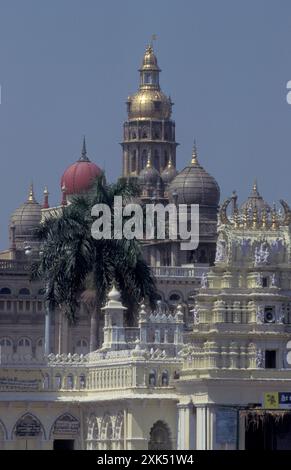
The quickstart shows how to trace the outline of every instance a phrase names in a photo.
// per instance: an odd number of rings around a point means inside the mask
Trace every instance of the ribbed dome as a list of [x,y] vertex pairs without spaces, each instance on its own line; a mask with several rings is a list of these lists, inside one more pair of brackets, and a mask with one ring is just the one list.
[[142,169],[138,177],[141,184],[144,185],[156,186],[160,181],[161,183],[161,177],[158,171],[153,167],[152,166],[151,161],[149,156],[149,158],[146,167]]
[[270,206],[265,202],[263,198],[258,191],[257,184],[257,182],[255,181],[250,195],[246,201],[241,205],[241,211],[246,211],[244,210],[252,211],[256,209],[258,213],[259,213],[265,210],[268,214],[271,210]]
[[176,169],[173,165],[171,160],[170,159],[168,164],[161,174],[161,177],[163,181],[166,185],[170,184],[177,175],[177,173],[178,173]]
[[76,162],[68,167],[64,173],[61,179],[61,190],[65,189],[66,195],[75,195],[89,190],[96,177],[100,176],[102,172],[101,170],[95,163],[91,162],[87,156],[85,140],[84,139],[82,153],[80,159]]
[[170,185],[169,190],[169,194],[173,197],[173,193],[177,193],[177,200],[178,204],[197,204],[205,206],[216,206],[219,204],[220,194],[220,190],[218,184],[214,178],[208,173],[204,169],[198,162],[196,149],[194,146],[191,163],[182,170],[175,178]]
[[152,45],[148,45],[150,46],[147,46],[146,51],[143,58],[142,65],[140,71],[147,70],[151,70],[160,71],[160,68],[159,70],[157,59],[154,53]]
[[36,201],[34,196],[33,185],[30,186],[29,195],[27,201],[14,211],[10,219],[10,226],[15,226],[15,235],[16,239],[20,237],[29,239],[29,238],[33,237],[33,233],[40,223],[41,219],[41,205]]
[[129,97],[127,102],[128,104],[128,118],[131,119],[156,118],[159,119],[169,119],[171,115],[172,103],[170,98],[165,95],[162,91],[155,89],[141,89],[134,95]]

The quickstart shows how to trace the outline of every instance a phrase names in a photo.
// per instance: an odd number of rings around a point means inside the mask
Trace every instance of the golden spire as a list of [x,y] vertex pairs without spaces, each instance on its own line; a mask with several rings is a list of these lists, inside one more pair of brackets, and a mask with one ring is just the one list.
[[195,165],[198,164],[197,149],[196,145],[196,141],[194,139],[194,143],[192,153],[192,157],[191,164]]
[[146,166],[147,170],[148,169],[152,168],[151,158],[151,154],[150,151],[148,154],[148,158]]
[[170,152],[168,163],[167,168],[170,169],[173,167],[172,161],[172,157]]
[[28,199],[28,202],[35,202],[34,192],[33,183],[30,184]]

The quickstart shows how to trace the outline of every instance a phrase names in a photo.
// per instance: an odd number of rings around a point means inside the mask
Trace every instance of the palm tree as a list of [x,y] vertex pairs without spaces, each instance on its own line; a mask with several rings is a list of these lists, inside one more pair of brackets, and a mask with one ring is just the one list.
[[153,307],[156,300],[156,289],[155,280],[151,270],[143,258],[140,244],[136,239],[130,240],[105,239],[95,240],[91,235],[91,228],[94,220],[91,214],[92,207],[98,203],[108,204],[113,215],[114,196],[122,196],[123,205],[138,196],[139,190],[135,180],[120,179],[116,184],[107,185],[104,177],[98,177],[93,188],[88,194],[73,198],[72,203],[62,209],[60,215],[46,219],[37,232],[43,248],[38,262],[32,266],[32,277],[44,279],[46,286],[46,301],[48,306],[47,311],[53,312],[57,307],[65,314],[71,324],[77,323],[77,314],[80,301],[84,302],[91,314],[90,351],[97,348],[98,327],[101,309],[105,302],[108,290],[114,281],[120,290],[123,302],[127,309],[127,324],[133,324],[138,305],[144,298]]

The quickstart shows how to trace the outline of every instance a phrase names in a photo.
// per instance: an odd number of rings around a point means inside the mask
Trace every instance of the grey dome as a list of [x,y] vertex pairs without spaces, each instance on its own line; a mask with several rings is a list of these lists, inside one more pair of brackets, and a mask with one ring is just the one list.
[[35,229],[39,226],[41,219],[41,205],[35,200],[33,191],[33,187],[31,185],[30,189],[29,194],[27,201],[14,211],[11,217],[10,222],[10,226],[15,226],[15,238],[24,238],[33,237],[33,233]]
[[250,195],[246,201],[241,205],[240,210],[243,211],[247,210],[248,211],[253,211],[255,208],[259,214],[260,213],[265,210],[268,214],[271,210],[270,206],[265,202],[263,198],[258,191],[257,184],[256,180],[255,182]]
[[161,182],[161,177],[158,171],[158,170],[153,167],[152,167],[150,159],[149,159],[145,168],[142,169],[138,177],[141,184],[144,185],[157,186],[158,182]]
[[173,194],[177,193],[177,204],[198,204],[204,206],[218,206],[220,197],[220,189],[215,179],[208,173],[204,169],[199,163],[197,159],[196,149],[194,147],[191,163],[182,170],[174,179],[170,185],[169,192],[173,200]]
[[161,174],[161,177],[163,181],[163,183],[167,185],[170,184],[177,175],[177,173],[178,173],[176,169],[172,164],[171,160],[169,160],[169,162],[167,166],[163,171]]

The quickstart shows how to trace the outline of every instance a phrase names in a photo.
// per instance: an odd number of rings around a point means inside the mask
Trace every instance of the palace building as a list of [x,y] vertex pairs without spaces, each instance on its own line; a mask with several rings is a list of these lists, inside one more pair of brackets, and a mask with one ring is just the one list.
[[38,256],[41,247],[34,233],[45,218],[55,216],[76,195],[90,190],[93,181],[103,170],[89,159],[84,139],[80,158],[65,170],[60,183],[61,201],[58,207],[50,207],[47,187],[42,203],[36,202],[33,186],[29,188],[27,200],[11,215],[9,227],[10,246],[0,254],[0,449],[56,449],[121,450],[148,449],[152,450],[191,449],[291,449],[291,443],[291,316],[291,210],[285,201],[280,202],[281,207],[270,207],[260,194],[256,181],[247,200],[239,206],[236,193],[220,205],[220,189],[215,179],[202,167],[195,144],[187,166],[179,172],[172,99],[163,93],[160,86],[160,68],[151,44],[146,49],[140,70],[139,90],[127,99],[127,119],[123,126],[122,157],[122,176],[136,178],[141,185],[141,201],[180,204],[200,204],[200,239],[198,249],[181,252],[179,240],[153,240],[143,244],[144,256],[156,276],[159,296],[155,311],[141,304],[135,326],[127,326],[124,317],[125,309],[115,285],[108,294],[101,334],[92,348],[92,314],[86,305],[81,304],[78,324],[71,326],[60,310],[51,318],[48,354],[45,354],[45,319],[44,284],[30,281],[29,270],[31,256]]

